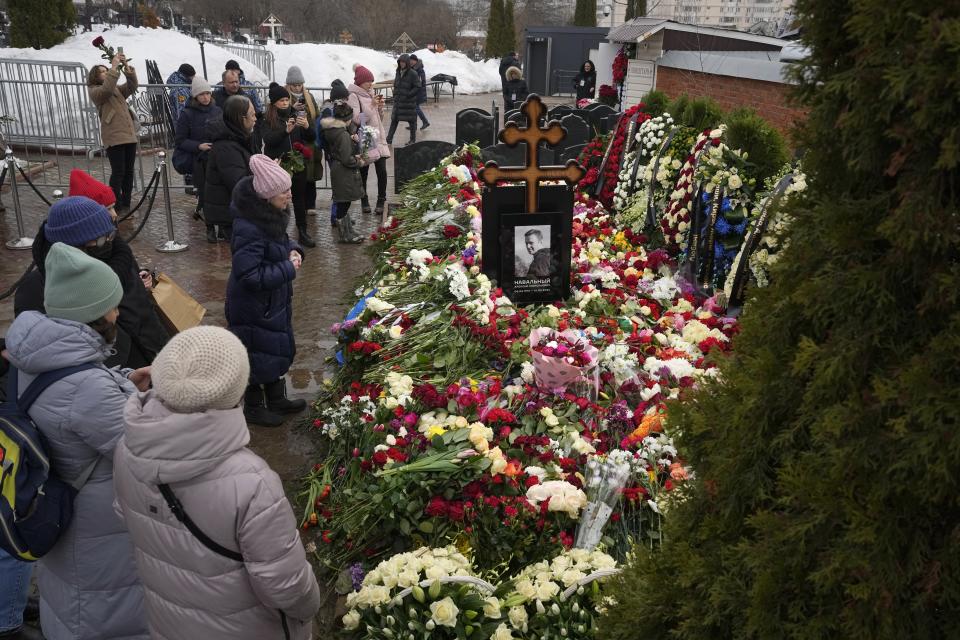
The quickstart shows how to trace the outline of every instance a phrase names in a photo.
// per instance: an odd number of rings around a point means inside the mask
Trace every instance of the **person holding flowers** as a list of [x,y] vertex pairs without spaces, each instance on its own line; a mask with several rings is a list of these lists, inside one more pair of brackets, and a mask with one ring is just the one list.
[[390,156],[390,151],[386,141],[386,136],[382,121],[384,109],[384,101],[382,96],[374,96],[372,89],[374,77],[371,71],[362,65],[355,64],[353,68],[355,75],[353,84],[348,87],[349,95],[347,102],[353,110],[353,122],[360,128],[369,127],[373,132],[373,143],[366,152],[367,164],[360,169],[363,191],[361,202],[362,211],[368,214],[371,210],[367,194],[367,183],[370,163],[374,166],[377,178],[377,199],[374,213],[381,215],[384,209],[386,198],[387,174],[386,161]]
[[[110,69],[103,65],[94,65],[87,76],[88,96],[96,107],[101,127],[101,141],[110,163],[111,172],[109,183],[116,197],[116,210],[121,214],[130,209],[139,125],[126,100],[137,91],[138,83],[136,72],[123,53],[117,53],[110,58]],[[104,46],[102,36],[94,40],[94,46]],[[121,70],[126,80],[124,84],[118,86]]]
[[306,209],[307,187],[307,163],[313,161],[313,143],[315,139],[315,133],[305,112],[297,110],[293,107],[289,91],[284,87],[276,83],[271,83],[269,90],[270,103],[260,126],[264,147],[264,154],[271,158],[280,160],[282,166],[291,174],[292,180],[291,194],[300,243],[304,246],[311,248],[317,246],[307,230]]
[[282,414],[298,413],[307,407],[304,400],[287,400],[284,376],[292,363],[296,350],[292,322],[292,284],[297,275],[304,255],[301,247],[287,237],[292,180],[289,173],[267,156],[257,153],[250,158],[249,164],[252,175],[241,179],[234,189],[231,210],[234,221],[232,241],[233,260],[226,293],[225,313],[229,329],[239,337],[249,353],[250,371],[244,410],[248,422],[269,427],[279,426],[283,421]]

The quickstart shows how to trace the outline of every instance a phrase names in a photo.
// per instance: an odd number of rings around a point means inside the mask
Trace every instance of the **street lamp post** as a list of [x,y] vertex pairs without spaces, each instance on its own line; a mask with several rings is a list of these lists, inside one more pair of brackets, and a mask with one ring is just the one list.
[[204,78],[208,77],[206,64],[204,47],[205,45],[205,35],[202,28],[198,36],[201,53],[201,58]]

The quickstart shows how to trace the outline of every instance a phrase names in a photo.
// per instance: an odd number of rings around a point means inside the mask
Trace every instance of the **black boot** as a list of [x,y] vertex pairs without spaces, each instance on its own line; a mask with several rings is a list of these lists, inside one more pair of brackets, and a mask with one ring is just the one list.
[[372,212],[370,205],[368,197],[364,195],[361,200],[361,204],[362,212],[368,214]]
[[249,385],[246,391],[244,409],[244,414],[247,422],[253,424],[264,427],[276,427],[281,425],[284,421],[283,417],[269,410],[265,403],[263,389],[260,385]]
[[206,230],[206,236],[207,242],[213,244],[217,243],[218,238],[216,229],[215,225],[207,225]]
[[266,398],[267,406],[270,411],[280,414],[288,414],[299,413],[306,409],[307,404],[305,400],[289,400],[286,396],[286,384],[285,379],[281,377],[277,380],[264,386]]
[[311,248],[315,247],[316,243],[308,233],[305,226],[298,226],[299,241],[304,247]]
[[381,199],[377,199],[376,206],[373,212],[377,215],[382,215],[384,211],[385,205],[385,200]]

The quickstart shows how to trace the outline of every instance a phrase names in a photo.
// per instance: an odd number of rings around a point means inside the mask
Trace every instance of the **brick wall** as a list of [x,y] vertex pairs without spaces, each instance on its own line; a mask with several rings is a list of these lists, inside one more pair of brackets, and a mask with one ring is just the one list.
[[788,97],[792,85],[766,81],[718,75],[668,67],[658,65],[656,72],[656,88],[665,93],[671,98],[675,98],[684,93],[692,97],[711,97],[726,111],[740,107],[750,107],[785,135],[789,135],[794,122],[805,118],[805,111],[790,104]]

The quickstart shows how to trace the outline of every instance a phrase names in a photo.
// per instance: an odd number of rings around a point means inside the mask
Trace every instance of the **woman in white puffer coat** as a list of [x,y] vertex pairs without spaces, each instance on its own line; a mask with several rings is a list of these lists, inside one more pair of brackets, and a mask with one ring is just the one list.
[[[313,619],[321,603],[319,588],[301,542],[293,512],[279,479],[266,462],[247,448],[250,438],[241,403],[249,378],[249,361],[242,343],[227,330],[209,326],[190,329],[175,336],[158,355],[152,366],[153,390],[132,396],[125,409],[125,433],[114,456],[117,511],[125,521],[135,547],[135,556],[145,592],[149,626],[153,638],[177,640],[310,639]],[[160,488],[165,485],[186,515],[178,517]]]

